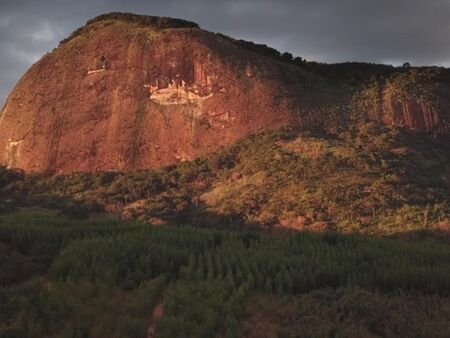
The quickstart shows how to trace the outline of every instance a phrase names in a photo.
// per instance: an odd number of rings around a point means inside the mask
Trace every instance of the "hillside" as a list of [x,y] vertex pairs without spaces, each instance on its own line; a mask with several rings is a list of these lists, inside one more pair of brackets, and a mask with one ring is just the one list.
[[290,129],[263,132],[245,137],[233,145],[205,157],[156,170],[124,172],[112,171],[95,174],[79,173],[66,176],[47,174],[25,174],[19,171],[3,170],[3,187],[0,194],[12,206],[28,206],[37,205],[65,210],[81,217],[91,211],[107,211],[121,217],[157,224],[188,225],[225,228],[267,229],[286,228],[297,230],[357,232],[371,234],[391,234],[423,229],[449,230],[450,150],[448,137],[433,137],[426,134],[412,134],[399,130],[387,128],[380,124],[368,123],[355,128],[346,128],[333,133],[307,132]]
[[200,29],[197,24],[177,19],[150,17],[120,13],[111,13],[92,19],[39,61],[23,76],[10,95],[0,117],[0,164],[33,172],[52,172],[61,173],[148,169],[196,158],[231,144],[241,137],[263,129],[274,129],[287,125],[308,130],[319,128],[329,129],[351,124],[356,125],[362,120],[373,120],[415,131],[435,133],[449,133],[450,70],[442,68],[395,68],[386,66],[354,63],[334,65],[324,65],[291,57],[268,47],[234,39]]

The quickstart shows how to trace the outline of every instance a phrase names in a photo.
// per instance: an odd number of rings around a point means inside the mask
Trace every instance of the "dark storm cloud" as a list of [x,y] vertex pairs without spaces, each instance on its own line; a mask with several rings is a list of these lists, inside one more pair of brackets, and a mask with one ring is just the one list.
[[143,14],[179,17],[197,21],[203,28],[270,45],[282,51],[289,51],[306,59],[327,62],[358,61],[397,63],[408,61],[416,65],[432,64],[450,66],[450,0],[444,0],[251,0],[245,1],[227,0],[168,0],[162,1],[140,0],[0,0],[0,104],[26,69],[46,52],[56,47],[59,41],[90,18],[102,13],[114,11],[125,11]]

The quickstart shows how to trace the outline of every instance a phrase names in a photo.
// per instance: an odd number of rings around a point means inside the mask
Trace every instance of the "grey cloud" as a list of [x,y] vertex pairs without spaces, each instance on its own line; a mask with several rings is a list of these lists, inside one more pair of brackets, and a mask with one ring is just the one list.
[[58,42],[92,17],[105,12],[122,11],[153,15],[180,17],[198,22],[203,28],[241,38],[267,44],[283,51],[289,51],[306,59],[327,62],[357,61],[399,63],[409,61],[416,65],[450,65],[450,1],[446,0],[260,0],[227,1],[209,0],[167,0],[163,1],[147,0],[80,0],[76,1],[68,0],[0,0],[0,105],[16,82],[38,57],[57,46]]

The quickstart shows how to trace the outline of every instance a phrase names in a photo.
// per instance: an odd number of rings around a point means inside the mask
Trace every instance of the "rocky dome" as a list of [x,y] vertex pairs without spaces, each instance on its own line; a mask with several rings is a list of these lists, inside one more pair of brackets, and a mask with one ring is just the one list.
[[0,117],[0,164],[33,172],[59,172],[145,169],[187,160],[212,151],[254,131],[288,125],[301,128],[326,127],[346,124],[351,120],[362,116],[420,131],[448,132],[450,100],[447,69],[434,69],[429,78],[413,74],[414,70],[389,70],[384,78],[375,82],[360,81],[356,85],[327,74],[327,67],[312,63],[294,64],[291,59],[285,60],[272,49],[202,30],[197,24],[185,20],[120,13],[110,13],[90,20],[30,68],[10,94]]

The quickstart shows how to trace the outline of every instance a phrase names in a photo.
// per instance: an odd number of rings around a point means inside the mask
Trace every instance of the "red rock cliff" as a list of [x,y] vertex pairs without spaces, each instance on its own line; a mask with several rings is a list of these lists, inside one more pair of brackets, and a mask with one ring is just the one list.
[[[39,61],[26,73],[13,90],[0,117],[0,164],[35,172],[52,171],[67,173],[76,171],[119,170],[143,169],[190,159],[232,142],[250,132],[265,128],[273,128],[287,124],[304,127],[320,124],[327,118],[317,106],[343,101],[344,95],[339,90],[327,89],[325,80],[294,65],[278,61],[254,52],[232,39],[199,29],[195,24],[170,19],[150,18],[145,22],[115,15],[102,17],[91,22]],[[440,114],[428,113],[426,129],[432,129],[441,122]],[[410,112],[413,119],[415,108],[400,108]],[[385,101],[395,109],[396,102]]]

